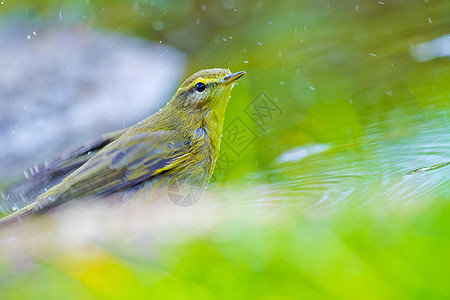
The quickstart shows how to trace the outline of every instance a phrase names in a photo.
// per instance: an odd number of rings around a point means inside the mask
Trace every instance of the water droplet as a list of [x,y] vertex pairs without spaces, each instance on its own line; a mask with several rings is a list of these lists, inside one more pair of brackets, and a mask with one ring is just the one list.
[[163,21],[159,20],[155,20],[152,25],[152,28],[156,31],[162,31],[160,30],[164,29],[164,25]]

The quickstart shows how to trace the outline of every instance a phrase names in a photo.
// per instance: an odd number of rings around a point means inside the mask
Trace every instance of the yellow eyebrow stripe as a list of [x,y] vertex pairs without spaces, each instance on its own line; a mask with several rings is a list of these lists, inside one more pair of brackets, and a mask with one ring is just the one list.
[[206,84],[207,86],[213,84],[219,84],[222,82],[222,78],[220,77],[209,78],[201,77],[195,77],[197,78],[193,78],[191,82],[189,82],[186,86],[186,82],[183,84],[182,89],[185,90],[189,90],[193,88],[198,82],[202,82]]
[[228,70],[222,69],[211,69],[207,70],[203,70],[192,75],[187,79],[186,78],[185,82],[179,87],[185,89],[186,87],[188,88],[192,88],[192,86],[196,84],[199,80],[204,80],[204,83],[207,84],[213,81],[216,82],[220,80],[225,76],[232,73]]

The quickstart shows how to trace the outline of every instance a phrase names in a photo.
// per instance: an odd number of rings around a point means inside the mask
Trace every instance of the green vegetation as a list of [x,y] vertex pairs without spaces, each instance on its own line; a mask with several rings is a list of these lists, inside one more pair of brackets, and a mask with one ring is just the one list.
[[[213,1],[64,1],[36,1],[6,2],[2,22],[56,20],[53,26],[59,26],[59,11],[63,14],[63,24],[80,23],[99,29],[134,35],[178,48],[186,53],[189,64],[186,76],[202,68],[228,67],[234,72],[243,70],[248,73],[234,90],[226,114],[222,147],[213,182],[194,209],[189,224],[168,225],[177,218],[168,214],[165,225],[148,228],[134,236],[131,229],[115,232],[107,240],[76,236],[76,247],[64,246],[69,239],[59,237],[67,228],[53,228],[33,238],[13,231],[0,232],[0,299],[39,299],[58,298],[89,299],[160,298],[236,299],[448,299],[450,270],[450,164],[449,116],[450,74],[447,56],[423,61],[415,55],[418,46],[448,35],[448,1],[361,1],[357,2],[309,1]],[[245,128],[244,144],[236,142],[235,130]],[[27,243],[10,242],[17,236]],[[257,106],[267,117],[255,114]],[[44,244],[49,235],[52,243]]]

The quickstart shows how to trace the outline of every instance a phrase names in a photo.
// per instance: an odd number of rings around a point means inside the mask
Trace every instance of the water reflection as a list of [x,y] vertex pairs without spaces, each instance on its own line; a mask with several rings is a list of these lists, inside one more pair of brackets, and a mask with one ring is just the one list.
[[[350,205],[376,205],[387,206],[406,205],[419,201],[429,201],[450,196],[450,137],[447,126],[441,126],[448,122],[446,113],[440,113],[433,119],[425,120],[423,116],[411,116],[407,122],[409,130],[389,137],[385,132],[383,123],[373,124],[364,131],[360,138],[349,144],[335,143],[326,149],[321,146],[323,151],[311,151],[311,145],[300,147],[282,154],[270,170],[248,174],[246,179],[253,185],[240,189],[242,195],[229,199],[229,192],[224,187],[213,206],[233,208],[251,206],[278,211],[294,207],[310,210],[322,210],[331,211],[340,210]],[[254,185],[257,181],[261,185]]]

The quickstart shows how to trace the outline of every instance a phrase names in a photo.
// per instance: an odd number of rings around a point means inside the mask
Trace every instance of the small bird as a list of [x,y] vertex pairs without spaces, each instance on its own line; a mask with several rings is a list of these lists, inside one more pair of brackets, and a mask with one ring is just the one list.
[[212,69],[202,70],[192,75],[180,86],[171,100],[162,109],[134,126],[106,134],[85,144],[29,169],[25,173],[27,180],[21,184],[7,189],[3,194],[3,207],[10,211],[21,203],[27,205],[0,220],[0,225],[8,223],[26,215],[38,213],[68,200],[90,196],[100,197],[121,193],[129,198],[137,195],[146,197],[175,185],[187,184],[201,188],[206,187],[212,175],[219,152],[225,112],[235,81],[244,75],[244,71],[233,73],[228,69]]

